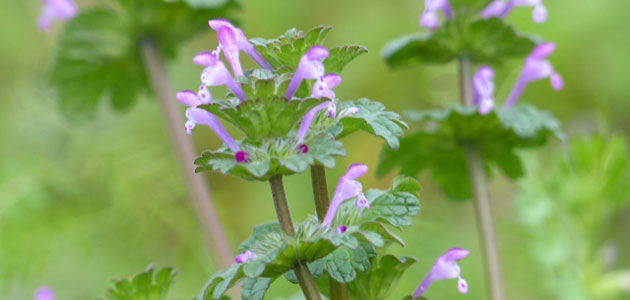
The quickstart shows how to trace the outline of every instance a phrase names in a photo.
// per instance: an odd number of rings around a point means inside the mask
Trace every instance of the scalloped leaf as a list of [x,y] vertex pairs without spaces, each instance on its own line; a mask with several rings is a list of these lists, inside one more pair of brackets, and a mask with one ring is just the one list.
[[242,300],[262,300],[264,297],[268,288],[275,279],[269,278],[260,277],[258,278],[246,278],[243,283],[241,292],[241,296]]
[[218,171],[224,174],[231,174],[249,180],[256,180],[265,181],[276,175],[290,175],[303,172],[310,166],[316,164],[322,164],[329,168],[335,167],[335,156],[345,156],[346,152],[341,142],[336,141],[330,134],[323,133],[310,137],[303,142],[309,147],[308,153],[302,153],[297,150],[298,145],[292,140],[280,140],[264,143],[260,145],[255,145],[244,142],[239,146],[250,154],[250,160],[246,163],[238,163],[234,158],[234,153],[224,147],[216,151],[206,151],[194,161],[197,166],[196,172],[209,171]]
[[364,210],[358,220],[359,224],[373,221],[382,221],[396,227],[399,227],[411,225],[411,217],[418,215],[420,211],[420,207],[419,202],[416,196],[419,190],[419,185],[415,179],[405,176],[398,176],[394,181],[394,185],[390,189],[385,191],[373,189],[367,191],[365,194],[370,204],[370,209]]
[[323,259],[326,269],[328,275],[338,282],[345,283],[353,282],[358,274],[366,272],[371,268],[371,259],[376,257],[376,252],[372,246],[368,243],[362,242],[358,248],[354,249],[343,247],[337,249]]
[[340,74],[345,67],[352,61],[359,56],[368,52],[367,48],[357,45],[352,45],[348,46],[340,47],[333,48],[329,50],[329,55],[324,61],[324,66],[327,73],[333,73]]
[[372,101],[366,98],[361,98],[355,102],[351,101],[345,101],[340,104],[340,110],[351,107],[356,107],[360,110],[357,114],[346,116],[339,121],[343,124],[343,131],[337,136],[340,138],[349,134],[357,130],[361,130],[381,138],[386,141],[391,148],[395,149],[399,147],[399,139],[403,134],[403,129],[407,128],[407,124],[400,119],[400,115],[385,110],[385,106],[378,102]]
[[138,274],[132,278],[126,279],[115,280],[113,287],[108,289],[105,294],[104,299],[109,300],[128,300],[141,299],[139,298],[150,300],[164,300],[176,274],[176,273],[171,267],[166,267],[161,269],[156,272],[152,264],[145,271]]
[[401,277],[407,269],[418,260],[412,257],[402,257],[399,259],[392,255],[384,255],[378,262],[373,261],[374,267],[367,272],[358,275],[356,279],[348,284],[349,293],[351,294],[353,299],[390,299],[391,295],[398,283]]
[[[148,0],[125,1],[119,0],[126,13],[105,8],[90,9],[80,12],[78,16],[68,22],[60,36],[49,77],[50,83],[56,87],[59,104],[63,113],[72,118],[85,118],[93,115],[102,99],[107,99],[116,111],[128,111],[141,93],[149,93],[147,76],[141,54],[141,43],[138,36],[151,36],[167,59],[175,58],[176,47],[202,30],[207,29],[207,18],[225,17],[226,13],[238,5],[234,0],[222,1],[206,1],[205,7],[194,9],[183,1],[171,2]],[[142,18],[137,17],[141,12]]]
[[395,151],[383,148],[377,173],[380,177],[396,166],[400,166],[402,174],[415,176],[423,170],[429,169],[434,179],[450,199],[463,200],[471,198],[471,190],[465,155],[462,145],[467,143],[480,150],[488,167],[495,166],[502,170],[510,179],[517,179],[524,174],[521,162],[515,151],[520,148],[533,147],[543,145],[549,136],[555,136],[564,140],[564,135],[561,130],[559,124],[549,113],[538,110],[532,106],[525,105],[506,110],[494,111],[486,115],[479,114],[475,108],[458,106],[446,109],[409,113],[410,120],[424,124],[428,129],[413,133],[401,139],[401,147]]
[[521,57],[530,53],[538,42],[534,39],[520,34],[510,25],[497,18],[468,22],[465,18],[460,19],[456,18],[445,23],[432,33],[422,34],[418,33],[407,35],[392,41],[385,45],[382,51],[382,56],[389,67],[396,68],[411,65],[421,62],[442,64],[447,63],[460,57],[469,57],[474,63],[485,64],[499,63],[506,58],[513,57]]
[[332,28],[331,26],[318,26],[305,33],[294,28],[290,29],[283,35],[275,39],[267,40],[260,38],[250,39],[253,45],[263,57],[274,69],[279,68],[288,68],[288,71],[293,72],[297,67],[301,56],[307,52],[313,45],[322,45],[325,38]]

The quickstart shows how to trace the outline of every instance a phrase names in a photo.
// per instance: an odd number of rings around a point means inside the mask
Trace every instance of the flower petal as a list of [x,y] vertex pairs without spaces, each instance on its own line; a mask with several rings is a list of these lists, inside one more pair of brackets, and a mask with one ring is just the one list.
[[176,99],[183,104],[187,106],[194,107],[202,104],[202,103],[198,97],[197,94],[192,91],[188,90],[183,90],[185,91],[178,92],[176,95]]

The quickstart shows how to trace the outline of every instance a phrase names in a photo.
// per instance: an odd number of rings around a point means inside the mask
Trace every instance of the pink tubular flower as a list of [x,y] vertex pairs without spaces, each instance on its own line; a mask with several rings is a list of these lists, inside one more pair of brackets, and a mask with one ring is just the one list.
[[434,31],[439,25],[439,21],[438,17],[437,12],[441,10],[443,12],[446,19],[450,19],[453,15],[453,11],[448,0],[425,0],[425,8],[420,20],[419,25],[422,27],[426,27]]
[[76,4],[71,0],[41,0],[44,4],[40,15],[37,24],[38,28],[42,31],[48,31],[51,25],[54,20],[60,20],[65,21],[70,19],[74,17],[78,14],[78,8]]
[[526,59],[522,70],[517,81],[504,105],[505,108],[512,107],[516,102],[523,92],[525,88],[530,82],[540,80],[546,78],[550,78],[552,87],[556,90],[561,90],[564,86],[562,76],[555,72],[551,63],[546,58],[554,52],[556,47],[554,43],[545,43],[537,46],[533,51]]
[[542,23],[546,21],[547,17],[547,8],[543,5],[542,0],[509,0],[505,3],[504,0],[495,0],[484,9],[481,13],[481,17],[485,19],[492,17],[504,18],[517,6],[533,6],[534,8],[532,17],[534,21],[538,23]]
[[474,88],[473,103],[478,106],[480,114],[487,114],[493,109],[494,105],[494,101],[493,96],[495,87],[494,84],[494,73],[493,69],[487,66],[483,66],[478,69],[473,78],[473,90]]
[[241,29],[233,26],[229,21],[222,19],[209,20],[209,26],[216,31],[220,46],[223,50],[224,55],[232,67],[235,76],[243,76],[243,71],[240,62],[240,51],[244,51],[258,64],[263,68],[268,70],[272,70],[272,68],[264,59],[245,36]]
[[35,300],[55,300],[54,292],[49,287],[43,286],[38,288],[35,294]]
[[425,277],[412,296],[414,299],[422,296],[423,294],[434,281],[458,278],[458,291],[463,294],[468,293],[468,286],[466,281],[461,276],[461,270],[457,262],[457,261],[466,257],[470,252],[469,250],[458,248],[451,248],[443,255],[437,258],[431,269]]
[[332,105],[334,105],[332,101],[328,101],[320,104],[311,109],[307,112],[303,118],[302,122],[301,122],[296,135],[297,141],[298,143],[302,143],[305,138],[312,123],[315,117],[320,110],[328,108]]
[[[302,81],[306,79],[317,79],[317,81],[313,88],[313,97],[319,98],[324,97],[328,97],[332,91],[330,89],[336,86],[341,80],[340,76],[333,74],[324,75],[325,69],[324,70],[323,60],[328,57],[329,53],[327,49],[321,46],[312,46],[301,58],[294,75],[285,93],[285,97],[287,100],[291,100]],[[334,98],[334,93],[331,94]],[[319,97],[314,96],[319,94]]]
[[201,52],[193,58],[193,62],[199,65],[207,67],[202,71],[201,79],[202,83],[207,86],[215,86],[226,85],[240,101],[248,100],[246,95],[236,80],[231,75],[225,66],[223,62],[219,60],[216,56],[209,52]]
[[331,226],[337,212],[343,201],[356,197],[359,199],[364,199],[365,197],[362,190],[362,184],[355,180],[366,173],[368,169],[368,165],[358,164],[352,164],[344,175],[340,178],[332,199],[331,203],[323,221],[321,226],[329,227]]
[[235,257],[235,261],[237,264],[241,264],[252,260],[256,258],[256,254],[253,252],[248,250],[246,251],[245,251]]

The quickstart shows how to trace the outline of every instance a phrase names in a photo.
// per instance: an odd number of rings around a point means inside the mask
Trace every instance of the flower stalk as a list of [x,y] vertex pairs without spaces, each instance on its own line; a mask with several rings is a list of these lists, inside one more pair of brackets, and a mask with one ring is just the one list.
[[[295,230],[290,213],[281,175],[278,175],[273,177],[269,180],[276,213],[281,227],[284,233],[291,237],[295,236]],[[304,262],[300,262],[295,265],[295,271],[298,282],[307,300],[321,300],[320,294],[314,279],[308,268]]]
[[[323,221],[330,204],[330,202],[326,178],[325,168],[322,164],[318,164],[311,167],[311,177],[314,200],[317,216],[320,222]],[[348,290],[346,285],[338,282],[331,278],[329,278],[329,298],[332,300],[348,300]]]
[[183,167],[183,172],[191,192],[189,199],[192,207],[210,238],[211,248],[216,249],[215,258],[222,267],[229,267],[232,263],[232,252],[210,195],[210,191],[202,174],[195,173],[194,168],[195,150],[190,140],[182,129],[183,122],[175,103],[172,99],[175,94],[171,87],[164,62],[154,41],[145,38],[142,43],[143,58],[152,89],[158,100],[163,111],[171,138],[172,144]]
[[[464,145],[474,198],[474,202],[479,229],[482,238],[488,288],[491,300],[505,300],[503,287],[500,262],[494,229],[492,211],[490,198],[484,163],[482,155],[474,146],[468,144]],[[466,56],[459,59],[459,71],[461,100],[463,105],[471,106],[474,105],[473,100],[472,76],[471,61]]]

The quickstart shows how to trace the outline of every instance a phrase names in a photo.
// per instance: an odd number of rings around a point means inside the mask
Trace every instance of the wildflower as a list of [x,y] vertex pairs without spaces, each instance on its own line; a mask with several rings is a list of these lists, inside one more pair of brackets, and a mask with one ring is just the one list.
[[502,19],[506,17],[516,6],[533,6],[534,8],[532,17],[534,21],[538,23],[542,23],[546,21],[547,17],[547,8],[543,5],[542,0],[509,0],[505,3],[504,0],[495,0],[484,9],[481,13],[481,17],[485,19],[492,17],[497,17]]
[[35,294],[35,300],[55,300],[54,292],[48,287],[43,286],[43,287],[38,288]]
[[217,58],[210,52],[201,52],[193,58],[193,62],[206,67],[203,71],[201,77],[202,83],[207,86],[215,86],[226,85],[235,96],[241,101],[247,100],[247,96],[237,82],[231,75],[225,66],[224,63]]
[[[264,59],[245,36],[241,29],[234,27],[229,21],[222,19],[209,20],[209,26],[216,31],[220,46],[223,51],[225,57],[232,67],[235,76],[243,76],[243,71],[240,62],[240,51],[244,51],[258,64],[263,68],[268,70],[272,70],[272,68]],[[216,51],[217,56],[219,51]]]
[[343,201],[356,197],[359,198],[365,198],[362,189],[361,183],[355,180],[366,173],[368,169],[368,165],[358,164],[352,164],[344,175],[340,178],[332,199],[331,203],[323,221],[321,226],[330,227],[336,214],[336,213]]
[[487,66],[483,66],[478,69],[473,78],[473,89],[474,87],[473,103],[479,107],[479,111],[481,114],[485,114],[489,113],[492,109],[494,105],[494,101],[493,96],[495,87],[493,81],[494,77],[494,73],[493,69]]
[[78,8],[76,4],[71,0],[42,0],[43,4],[42,11],[38,19],[37,26],[42,31],[49,31],[51,24],[54,20],[58,20],[65,21],[70,19],[74,17],[78,14]]
[[466,257],[470,252],[469,250],[458,248],[451,248],[443,255],[437,258],[434,264],[419,286],[413,294],[414,299],[422,296],[426,290],[434,281],[458,278],[458,291],[463,294],[468,293],[468,286],[466,281],[461,276],[461,271],[457,261]]
[[256,258],[256,254],[253,252],[248,250],[246,251],[245,251],[235,257],[235,261],[237,264],[241,264],[252,260]]
[[[317,81],[313,88],[313,94],[312,96],[317,98],[326,97],[330,98],[332,90],[329,90],[337,85],[338,85],[341,80],[340,75],[330,74],[324,75],[325,69],[322,61],[329,56],[328,50],[321,46],[312,46],[301,58],[294,75],[285,93],[285,98],[290,101],[296,91],[304,79],[316,79]],[[332,97],[334,98],[334,93],[332,93]]]
[[355,204],[358,208],[370,208],[369,202],[363,193],[362,193],[357,196],[357,198]]
[[336,87],[341,81],[342,79],[340,75],[330,73],[323,76],[316,81],[313,86],[312,91],[311,97],[316,98],[320,98],[324,97],[333,100],[335,99],[335,94],[332,89]]
[[525,88],[530,82],[543,79],[549,77],[552,87],[556,90],[561,90],[563,87],[563,81],[562,76],[555,72],[552,65],[546,58],[555,51],[555,43],[545,43],[537,46],[533,51],[526,59],[522,70],[517,81],[504,105],[505,108],[512,107],[516,102],[523,92]]
[[[192,136],[192,129],[198,124],[202,124],[210,127],[226,145],[231,150],[235,153],[235,160],[240,163],[244,163],[249,161],[249,155],[246,151],[241,151],[239,146],[221,124],[214,114],[202,109],[193,106],[188,108],[186,112],[187,121],[185,125],[186,131]],[[179,95],[186,92],[186,91],[177,94]]]
[[314,119],[317,113],[321,110],[329,107],[335,104],[331,101],[327,101],[320,104],[314,107],[307,112],[304,117],[299,127],[296,136],[298,144],[299,143],[303,142]]
[[432,30],[434,30],[438,27],[439,23],[437,12],[441,10],[443,12],[446,19],[450,19],[453,15],[453,11],[448,0],[425,0],[425,8],[420,20],[419,25],[422,27],[426,27]]

